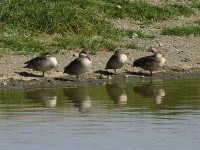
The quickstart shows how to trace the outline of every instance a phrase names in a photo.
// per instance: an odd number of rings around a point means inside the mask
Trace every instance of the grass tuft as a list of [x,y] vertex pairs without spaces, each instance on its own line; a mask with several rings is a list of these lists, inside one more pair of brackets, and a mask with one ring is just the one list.
[[103,49],[114,50],[115,48],[114,44],[111,41],[107,40],[97,39],[93,39],[89,37],[69,36],[71,37],[62,37],[56,38],[54,44],[53,42],[53,46],[60,47],[58,48],[65,49],[71,49],[84,48],[90,50],[91,52],[96,50]]
[[193,1],[192,6],[193,7],[199,9],[200,9],[200,1]]
[[194,35],[196,36],[200,36],[200,20],[196,20],[198,21],[194,21],[192,24],[188,24],[174,27],[165,27],[161,30],[161,34],[166,35],[184,36]]
[[199,36],[200,34],[200,26],[190,25],[183,25],[185,26],[171,27],[166,27],[162,29],[162,34],[165,35],[170,35],[181,36],[185,36],[194,35]]
[[139,49],[139,47],[134,43],[127,43],[125,46],[125,48],[130,49]]
[[187,16],[193,14],[193,10],[189,7],[183,5],[177,4],[172,4],[168,3],[159,5],[154,5],[150,4],[145,1],[139,0],[134,1],[130,1],[118,0],[120,1],[111,0],[107,5],[101,6],[99,7],[104,7],[100,9],[103,9],[106,13],[108,16],[113,17],[121,18],[130,17],[136,20],[139,20],[143,22],[152,22],[160,20],[164,20],[175,17],[176,16],[182,15]]

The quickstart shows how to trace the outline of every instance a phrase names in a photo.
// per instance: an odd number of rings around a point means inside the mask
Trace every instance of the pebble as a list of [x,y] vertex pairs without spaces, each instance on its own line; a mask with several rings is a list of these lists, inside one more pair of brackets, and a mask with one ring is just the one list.
[[115,6],[119,9],[123,8],[119,5]]
[[100,74],[99,77],[99,79],[106,79],[106,76],[102,74]]
[[160,43],[159,46],[162,47],[163,47],[163,43]]
[[46,82],[53,83],[55,82],[51,79],[50,79]]
[[139,77],[141,78],[145,78],[143,74],[142,76]]
[[182,62],[190,62],[192,60],[189,58],[185,58],[180,61]]
[[78,57],[80,55],[78,53],[74,53],[73,56],[74,57]]
[[133,33],[131,37],[133,39],[138,37],[138,34],[134,33]]
[[145,28],[145,25],[141,25],[140,28]]
[[128,78],[129,76],[128,75],[124,75],[124,78]]
[[108,79],[113,79],[112,76],[108,76]]
[[7,83],[5,82],[1,83],[4,85],[7,85]]
[[157,51],[154,47],[150,46],[148,49],[148,51],[155,51],[153,52]]

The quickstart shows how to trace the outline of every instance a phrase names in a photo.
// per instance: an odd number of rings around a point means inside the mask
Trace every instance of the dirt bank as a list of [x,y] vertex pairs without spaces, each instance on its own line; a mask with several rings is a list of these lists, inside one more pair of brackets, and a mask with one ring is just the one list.
[[[200,59],[198,53],[198,48],[191,43],[195,41],[191,36],[185,41],[179,37],[174,37],[174,40],[167,40],[164,38],[159,39],[166,47],[159,48],[162,53],[164,53],[165,57],[167,61],[165,67],[160,71],[155,73],[153,77],[147,76],[144,74],[149,72],[143,70],[139,68],[132,67],[131,65],[134,60],[143,56],[151,55],[151,53],[147,52],[132,50],[124,50],[128,57],[130,61],[121,69],[117,70],[118,75],[112,75],[110,76],[104,75],[104,79],[100,79],[100,72],[107,73],[104,70],[107,61],[114,52],[99,52],[95,55],[92,55],[93,65],[90,72],[86,73],[81,76],[81,80],[79,84],[83,84],[104,83],[104,82],[120,80],[120,81],[141,80],[159,79],[187,77],[195,77],[200,76]],[[0,63],[0,88],[3,89],[13,88],[16,89],[33,88],[38,87],[61,87],[66,86],[70,84],[77,84],[75,77],[63,73],[63,69],[69,62],[75,58],[78,53],[72,51],[64,54],[57,54],[56,57],[59,62],[59,67],[47,73],[45,78],[41,77],[42,73],[41,72],[33,71],[24,67],[24,62],[36,56],[13,55],[11,54],[6,54],[1,58]],[[167,44],[177,40],[181,40],[185,46],[179,46],[180,42],[176,42],[176,49],[174,46],[168,47]],[[110,70],[111,74],[114,70]]]

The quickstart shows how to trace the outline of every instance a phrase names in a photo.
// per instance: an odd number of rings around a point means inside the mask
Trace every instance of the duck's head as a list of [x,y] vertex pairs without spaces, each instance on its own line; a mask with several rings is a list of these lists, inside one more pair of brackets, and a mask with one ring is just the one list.
[[91,62],[91,59],[87,51],[86,50],[82,50],[79,54],[79,58],[88,58]]
[[160,52],[156,49],[155,48],[151,48],[150,51],[151,52],[155,54],[153,55],[157,58],[160,58],[164,56],[160,53],[162,52]]
[[157,52],[158,52],[156,48],[151,47],[150,46],[149,51],[155,54]]
[[42,55],[45,56],[52,56],[52,53],[50,52],[46,52]]
[[115,51],[115,55],[118,55],[122,53],[121,50],[122,49],[118,49]]

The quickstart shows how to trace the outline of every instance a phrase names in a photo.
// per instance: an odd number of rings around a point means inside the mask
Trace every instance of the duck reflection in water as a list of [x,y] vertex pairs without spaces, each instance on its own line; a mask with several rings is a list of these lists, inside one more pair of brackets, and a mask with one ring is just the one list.
[[162,100],[165,95],[165,89],[161,86],[157,84],[153,84],[151,81],[150,83],[137,86],[134,86],[133,89],[136,93],[138,93],[143,96],[149,98],[153,98],[154,103],[157,104],[161,104],[162,102]]
[[50,89],[36,89],[32,90],[29,90],[26,92],[26,96],[27,98],[32,100],[38,103],[42,103],[45,107],[55,107],[57,102],[57,97],[55,93]]
[[64,91],[64,95],[68,97],[72,104],[73,102],[76,108],[77,107],[78,108],[80,112],[85,113],[89,111],[90,111],[92,105],[90,96],[84,91],[80,89],[78,87],[76,88],[66,88]]
[[118,84],[106,84],[106,87],[108,94],[112,99],[115,103],[116,104],[120,105],[121,104],[126,104],[127,102],[127,95],[125,90],[117,85]]

